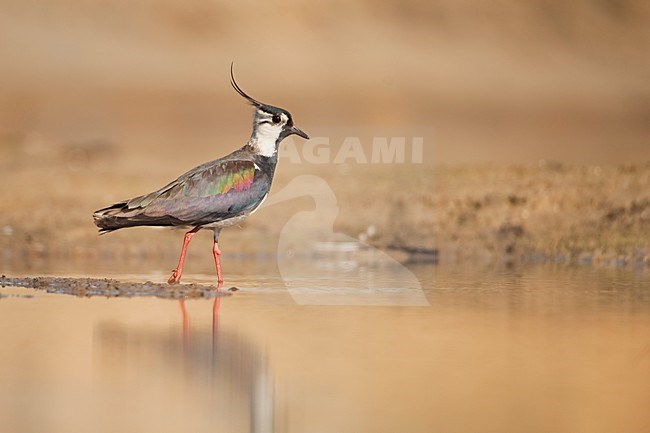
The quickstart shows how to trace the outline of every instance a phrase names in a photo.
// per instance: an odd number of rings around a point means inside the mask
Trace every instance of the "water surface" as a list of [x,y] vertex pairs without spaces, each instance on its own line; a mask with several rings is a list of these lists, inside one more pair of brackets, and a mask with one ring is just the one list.
[[[285,281],[278,271],[249,272],[233,263],[226,282],[241,289],[230,296],[213,299],[174,300],[151,298],[75,297],[22,288],[1,288],[0,311],[0,425],[7,432],[213,432],[581,432],[650,432],[650,281],[647,274],[631,270],[543,266],[523,269],[471,269],[429,265],[411,267],[422,288],[418,303],[411,302],[413,294],[379,271],[382,279],[362,297],[354,293],[354,280],[342,278],[338,285],[336,270],[298,281]],[[128,281],[164,280],[160,274],[114,275]],[[214,284],[213,275],[186,274],[186,282]],[[382,302],[368,302],[377,296]]]

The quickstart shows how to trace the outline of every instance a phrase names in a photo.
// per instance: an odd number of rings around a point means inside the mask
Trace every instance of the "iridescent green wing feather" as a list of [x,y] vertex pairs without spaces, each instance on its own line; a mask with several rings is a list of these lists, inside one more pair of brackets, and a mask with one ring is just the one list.
[[235,171],[228,172],[216,179],[214,183],[208,185],[207,191],[208,195],[226,194],[231,190],[238,192],[249,190],[253,182],[255,169],[252,167],[244,166],[246,167],[240,167]]
[[217,163],[216,161],[199,166],[157,191],[148,195],[132,199],[128,204],[128,208],[141,207],[146,207],[156,200],[178,199],[183,197],[192,198],[202,198],[224,194],[232,190],[239,192],[247,190],[252,186],[255,174],[255,164],[251,161],[234,160]]
[[259,205],[268,192],[271,179],[259,170],[254,161],[242,159],[229,159],[210,162],[197,167],[155,192],[126,201],[98,211],[97,219],[101,219],[106,229],[137,225],[201,225],[232,218],[251,211]]

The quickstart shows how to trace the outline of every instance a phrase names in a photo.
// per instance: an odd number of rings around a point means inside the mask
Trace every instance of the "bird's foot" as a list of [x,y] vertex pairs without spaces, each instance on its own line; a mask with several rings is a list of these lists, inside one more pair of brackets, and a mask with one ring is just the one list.
[[179,274],[177,269],[173,269],[172,273],[168,280],[168,284],[175,284],[180,283],[180,274]]

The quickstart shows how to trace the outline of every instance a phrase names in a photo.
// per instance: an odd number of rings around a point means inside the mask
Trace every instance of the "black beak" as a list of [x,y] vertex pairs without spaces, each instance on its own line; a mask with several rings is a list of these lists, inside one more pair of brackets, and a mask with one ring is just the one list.
[[305,139],[309,139],[309,136],[304,132],[298,128],[292,125],[290,129],[289,127],[288,134],[286,135],[290,135],[294,134],[299,136]]

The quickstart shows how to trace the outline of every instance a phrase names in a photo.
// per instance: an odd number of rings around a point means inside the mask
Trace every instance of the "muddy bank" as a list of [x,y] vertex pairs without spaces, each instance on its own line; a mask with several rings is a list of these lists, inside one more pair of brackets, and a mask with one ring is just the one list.
[[[321,174],[328,181],[338,200],[339,211],[335,225],[337,230],[362,239],[389,252],[401,252],[402,260],[417,260],[418,252],[426,251],[439,262],[562,263],[589,264],[599,266],[650,266],[650,162],[613,166],[573,165],[541,160],[534,165],[485,165],[388,167],[382,170],[370,168],[358,170],[345,176]],[[280,210],[270,210],[278,219]],[[268,231],[273,226],[262,220]]]
[[[279,257],[278,242],[283,235],[314,242],[358,239],[384,250],[402,262],[421,261],[423,251],[427,262],[510,263],[553,262],[616,266],[650,267],[650,162],[613,166],[576,166],[541,160],[537,164],[500,166],[490,165],[439,166],[424,164],[347,166],[282,163],[276,174],[272,194],[297,186],[292,199],[262,209],[239,226],[222,231],[220,240],[225,260],[268,261],[272,266]],[[142,260],[154,261],[158,270],[168,273],[176,263],[183,232],[165,229],[131,228],[99,237],[91,219],[92,211],[115,201],[156,189],[193,164],[181,166],[157,155],[115,154],[111,163],[102,157],[72,171],[63,159],[17,156],[4,166],[4,187],[0,192],[0,203],[4,204],[0,220],[0,272],[20,271],[24,275],[61,272],[61,268],[44,269],[49,262],[84,263],[76,268],[82,273],[114,261],[116,270],[135,269],[123,266]],[[188,251],[190,261],[202,260],[211,273],[209,234],[200,233]],[[298,181],[304,175],[320,179],[318,191]],[[298,215],[303,223],[299,230],[283,230]]]
[[75,278],[45,277],[37,277],[15,278],[2,275],[0,279],[0,287],[16,287],[31,288],[49,293],[65,294],[83,297],[97,296],[114,297],[154,297],[170,299],[193,298],[212,298],[231,294],[227,291],[221,291],[215,286],[209,286],[194,284],[170,284],[147,282],[141,283],[120,281],[111,279]]
[[[381,195],[390,198],[389,212],[380,213],[379,206],[374,205],[375,217],[365,214],[361,205],[358,209],[367,221],[388,214],[377,227],[373,242],[387,247],[394,245],[413,248],[438,248],[442,261],[484,260],[522,262],[552,262],[589,264],[601,266],[650,266],[650,163],[604,167],[598,166],[574,166],[541,161],[537,165],[500,167],[478,166],[439,168],[428,173],[413,173],[414,185],[410,194],[400,193],[386,186]],[[347,225],[353,220],[348,212]],[[360,221],[358,212],[355,220]]]

